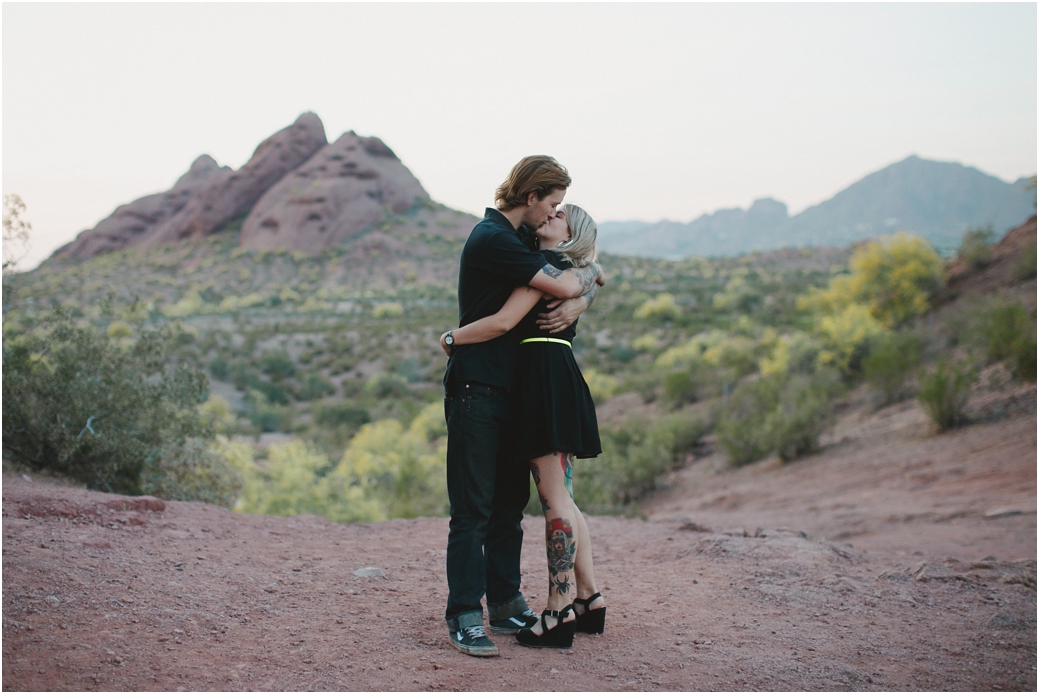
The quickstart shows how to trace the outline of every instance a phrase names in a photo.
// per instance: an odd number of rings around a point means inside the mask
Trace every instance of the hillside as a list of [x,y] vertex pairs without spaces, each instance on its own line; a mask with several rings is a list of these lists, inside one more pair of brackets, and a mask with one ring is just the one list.
[[904,229],[926,238],[937,250],[954,251],[966,229],[990,226],[998,237],[1034,213],[1034,192],[1027,189],[1027,178],[1009,184],[974,168],[955,163],[931,161],[912,156],[861,179],[828,200],[791,217],[783,203],[767,198],[755,201],[749,209],[728,209],[706,214],[688,224],[666,221],[656,223],[624,222],[604,222],[601,226],[603,248],[614,253],[675,259],[691,256],[717,257],[787,247],[841,246]]

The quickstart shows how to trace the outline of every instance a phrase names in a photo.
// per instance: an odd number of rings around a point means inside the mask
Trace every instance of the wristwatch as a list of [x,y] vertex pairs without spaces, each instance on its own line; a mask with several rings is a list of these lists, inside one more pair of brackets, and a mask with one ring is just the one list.
[[450,346],[454,345],[453,331],[448,331],[445,335],[444,339],[445,345]]

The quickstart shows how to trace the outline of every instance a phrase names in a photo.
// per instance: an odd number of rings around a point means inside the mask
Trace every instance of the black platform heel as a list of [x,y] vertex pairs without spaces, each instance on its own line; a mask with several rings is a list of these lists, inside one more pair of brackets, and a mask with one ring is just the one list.
[[[572,647],[577,619],[569,622],[563,621],[567,614],[573,611],[573,606],[569,605],[561,610],[546,610],[542,612],[541,618],[542,634],[537,636],[530,628],[521,629],[516,635],[517,641],[523,646],[538,648],[553,648],[568,649]],[[551,629],[547,629],[546,616],[551,616],[557,618],[557,625]]]
[[606,606],[601,607],[593,610],[589,609],[590,604],[602,596],[597,592],[585,600],[578,598],[574,600],[574,605],[581,605],[584,609],[583,613],[576,613],[575,628],[577,632],[592,634],[603,634],[604,630],[606,611]]

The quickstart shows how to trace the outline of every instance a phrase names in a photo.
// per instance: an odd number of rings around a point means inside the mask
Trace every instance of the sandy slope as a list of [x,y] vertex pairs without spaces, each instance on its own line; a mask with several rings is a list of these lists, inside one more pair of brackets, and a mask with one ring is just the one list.
[[[316,517],[281,518],[240,515],[197,503],[170,502],[163,511],[119,510],[123,498],[7,474],[3,480],[3,690],[906,690],[1036,690],[1036,420],[1034,386],[1015,407],[1005,405],[989,421],[935,438],[913,402],[871,414],[845,413],[823,452],[784,467],[770,460],[732,472],[713,455],[677,474],[673,486],[648,503],[649,519],[590,518],[600,582],[610,604],[606,635],[580,638],[571,652],[532,651],[500,636],[501,658],[475,660],[449,648],[443,623],[445,519],[423,519],[341,527]],[[540,606],[545,592],[540,520],[526,519],[525,586],[532,605]],[[381,569],[383,576],[355,576],[365,566]]]

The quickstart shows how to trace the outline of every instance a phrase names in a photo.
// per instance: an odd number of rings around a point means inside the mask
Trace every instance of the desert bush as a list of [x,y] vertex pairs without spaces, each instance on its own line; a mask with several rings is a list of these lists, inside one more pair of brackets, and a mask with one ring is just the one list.
[[1019,262],[1012,268],[1011,273],[1012,279],[1016,282],[1021,282],[1036,276],[1037,272],[1037,245],[1034,241],[1023,249]]
[[221,381],[226,381],[230,375],[230,368],[226,359],[222,357],[218,356],[209,362],[209,373],[215,378]]
[[832,399],[839,388],[838,377],[833,370],[823,369],[812,375],[800,374],[790,375],[776,374],[742,382],[722,407],[715,432],[719,442],[728,454],[733,465],[742,465],[759,460],[774,452],[785,462],[817,449],[819,436],[833,421]]
[[760,373],[764,376],[788,373],[814,373],[822,347],[817,339],[803,332],[796,331],[791,334],[780,336],[776,341],[768,355],[759,361],[758,366]]
[[333,401],[316,404],[313,411],[313,421],[321,426],[332,427],[343,426],[357,428],[370,422],[370,416],[367,409],[360,405],[349,401]]
[[301,380],[300,386],[298,390],[298,399],[303,400],[313,400],[335,392],[335,387],[333,383],[319,373],[312,372],[307,374]]
[[598,404],[600,404],[611,398],[615,394],[618,389],[618,382],[616,378],[607,374],[601,373],[594,369],[587,369],[583,371],[583,376],[594,401]]
[[675,408],[696,402],[700,386],[702,368],[699,363],[695,362],[683,370],[670,372],[663,377],[663,401],[670,406]]
[[992,260],[992,252],[991,243],[994,235],[990,226],[982,228],[971,229],[964,233],[957,255],[970,269],[977,270],[990,264]]
[[392,318],[402,316],[404,313],[404,307],[398,302],[389,302],[385,303],[381,303],[375,306],[372,312],[373,318]]
[[[649,422],[635,416],[615,428],[602,428],[603,454],[594,459],[578,460],[575,464],[574,498],[582,509],[592,512],[610,512],[630,503],[655,487],[659,478],[680,463],[711,429],[709,423],[684,413],[674,413]],[[531,512],[540,513],[540,509],[534,508]]]
[[887,332],[883,325],[876,320],[868,308],[861,304],[850,304],[835,314],[822,317],[818,322],[817,330],[825,348],[819,354],[819,362],[836,368],[845,375],[858,372],[874,341],[884,336]]
[[912,395],[910,379],[919,365],[923,352],[924,344],[919,335],[909,332],[895,332],[880,337],[874,342],[871,352],[863,361],[863,374],[866,380],[884,395],[884,404],[890,404],[904,399]]
[[641,320],[668,320],[677,318],[681,316],[681,308],[676,304],[674,296],[669,293],[660,293],[655,298],[645,301],[634,313],[634,318]]
[[331,501],[323,477],[332,466],[326,456],[304,442],[296,440],[269,447],[267,461],[256,461],[254,451],[246,444],[227,442],[224,446],[224,453],[242,475],[244,484],[234,508],[240,512],[287,516],[307,513],[330,517]]
[[260,366],[263,373],[271,377],[272,380],[280,380],[292,376],[295,371],[294,363],[285,350],[268,350],[263,352],[260,358]]
[[818,450],[820,436],[836,419],[832,405],[832,399],[839,389],[839,378],[833,370],[824,370],[812,376],[800,374],[792,376],[781,391],[778,407],[766,419],[766,429],[770,434],[772,447],[782,461],[787,462]]
[[966,409],[970,388],[977,378],[976,369],[968,362],[954,362],[945,357],[938,361],[933,369],[923,374],[920,379],[921,385],[918,398],[939,432],[966,423]]
[[91,487],[119,493],[139,494],[144,463],[165,447],[180,445],[189,438],[212,439],[213,430],[196,409],[206,398],[208,378],[192,366],[172,364],[167,357],[175,347],[175,327],[141,331],[134,343],[124,346],[91,326],[78,325],[65,313],[58,311],[47,315],[33,330],[5,341],[3,359],[3,448],[12,459],[33,469],[46,470],[75,479]]
[[983,326],[987,344],[987,355],[990,360],[1005,362],[1012,373],[1025,380],[1034,381],[1036,377],[1036,342],[1035,317],[1029,315],[1020,302],[998,305],[989,312]]
[[380,372],[375,372],[367,381],[364,388],[366,392],[380,399],[404,396],[410,394],[407,378],[394,373]]
[[167,444],[150,456],[144,466],[141,477],[141,489],[143,493],[166,499],[197,501],[223,506],[229,508],[233,506],[243,485],[242,476],[219,451],[215,450],[211,441],[190,437],[182,442]]
[[773,375],[746,381],[738,385],[721,410],[715,433],[718,441],[728,454],[732,464],[741,465],[756,461],[768,455],[772,449],[770,437],[765,427],[765,421],[778,403],[784,379],[783,375]]
[[251,423],[263,432],[289,431],[292,423],[291,409],[287,407],[272,401],[261,390],[252,390],[246,397],[246,403],[248,407],[248,416]]
[[378,520],[445,514],[447,509],[446,482],[446,438],[429,438],[444,430],[436,423],[443,419],[442,403],[432,403],[406,428],[397,420],[384,420],[364,425],[351,442],[341,461],[328,476],[329,496],[334,499],[365,499],[364,507],[342,503],[331,509],[329,517],[339,521]]
[[865,305],[873,317],[886,326],[895,326],[928,310],[932,298],[943,288],[944,272],[942,259],[924,239],[902,232],[863,245],[853,255],[849,261],[850,274],[833,279],[825,290],[812,290],[797,301],[800,309],[813,309],[824,314],[836,314],[855,304]]

